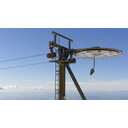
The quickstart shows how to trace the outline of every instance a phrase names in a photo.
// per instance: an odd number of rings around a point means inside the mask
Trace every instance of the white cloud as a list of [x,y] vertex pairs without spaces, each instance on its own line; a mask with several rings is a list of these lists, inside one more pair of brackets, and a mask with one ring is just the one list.
[[[79,85],[83,88],[81,89],[88,90],[107,90],[112,91],[113,89],[116,90],[128,90],[128,79],[113,80],[111,81],[101,81],[93,79],[93,80],[88,81],[90,82],[79,82],[78,80]],[[72,82],[66,82],[66,85],[74,85],[74,83]],[[48,82],[46,83],[50,83],[54,84],[54,82]]]
[[[101,91],[104,90],[113,91],[124,90],[128,90],[128,79],[115,80],[111,81],[101,81],[93,79],[93,80],[88,81],[90,82],[79,82],[79,84],[82,90],[97,90]],[[54,90],[54,86],[48,87],[41,86],[29,87],[25,87],[14,85],[7,85],[5,86],[0,86],[0,90],[6,90],[13,89],[17,90],[15,89],[20,90]],[[67,87],[66,88],[67,90],[71,90],[76,89],[73,82],[66,82]],[[55,82],[47,82],[45,83],[55,84]],[[69,85],[74,85],[72,86],[67,86]]]
[[4,87],[1,88],[8,89],[18,89],[17,85],[8,85],[10,86],[7,85]]
[[46,87],[48,88],[42,86],[30,87],[20,87],[16,85],[7,85],[5,86],[0,86],[0,90],[4,90],[2,89],[7,90],[12,89],[16,89],[20,90],[18,89],[27,90],[48,90],[51,89],[49,90],[54,89],[52,87],[50,88]]
[[[94,79],[89,81],[93,81],[91,82],[79,82],[80,85],[89,85],[98,86],[96,85],[100,86],[98,85],[106,86],[113,85],[118,86],[122,85],[120,86],[128,86],[128,80],[127,79],[123,79],[115,81],[108,81],[110,82],[103,81],[99,81]],[[72,82],[66,82],[66,84],[75,84]]]
[[[127,79],[123,79],[115,81],[108,81],[110,82],[103,81],[99,81],[94,79],[89,81],[93,81],[91,82],[79,82],[80,85],[105,85],[103,86],[112,85],[128,85],[128,80]],[[67,85],[71,85],[75,83],[72,82],[66,82]],[[54,84],[56,82],[45,82],[48,83]]]

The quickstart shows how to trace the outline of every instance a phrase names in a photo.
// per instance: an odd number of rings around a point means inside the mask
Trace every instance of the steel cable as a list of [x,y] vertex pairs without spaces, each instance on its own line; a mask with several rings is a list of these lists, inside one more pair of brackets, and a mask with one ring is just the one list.
[[36,63],[24,65],[21,65],[12,67],[0,68],[0,70],[8,69],[13,68],[23,67],[28,66],[37,65],[46,63],[50,63],[48,62],[42,62],[40,63]]
[[34,57],[46,55],[47,54],[39,54],[37,55],[29,56],[18,58],[6,60],[0,61],[0,63],[9,61],[13,61],[16,60],[29,58]]

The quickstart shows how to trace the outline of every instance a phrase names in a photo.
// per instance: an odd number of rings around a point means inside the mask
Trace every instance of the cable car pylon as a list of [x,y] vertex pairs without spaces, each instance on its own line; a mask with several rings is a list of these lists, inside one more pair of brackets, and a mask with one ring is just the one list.
[[[58,80],[59,80],[57,83],[56,78],[56,73],[57,73],[55,69],[55,100],[59,99],[60,100],[66,100],[65,91],[65,69],[66,67],[68,71],[78,91],[80,95],[83,100],[87,100],[86,99],[83,92],[82,91],[72,71],[70,67],[69,68],[69,64],[73,64],[76,63],[76,59],[72,57],[74,51],[75,50],[71,49],[71,43],[73,40],[66,37],[53,31],[52,30],[52,34],[54,34],[54,41],[49,41],[49,48],[51,52],[47,54],[48,59],[49,58],[53,58],[51,59],[57,58],[54,60],[48,62],[54,62],[59,65],[58,72],[59,73],[58,78],[59,76]],[[68,40],[68,48],[56,43],[56,36],[62,37],[63,38],[67,40]],[[53,47],[54,47],[58,48],[57,52],[53,52]]]
[[[76,61],[76,59],[72,57],[73,55],[77,57],[75,58],[82,59],[86,59],[93,60],[94,62],[93,68],[91,69],[90,74],[91,75],[93,74],[95,70],[94,71],[95,65],[95,60],[100,60],[113,59],[121,57],[123,51],[119,50],[120,49],[108,48],[102,48],[98,46],[96,46],[89,48],[75,49],[71,49],[71,42],[74,41],[70,39],[53,31],[52,30],[52,34],[54,34],[54,41],[50,42],[52,41],[49,42],[49,46],[51,53],[48,53],[47,56],[48,58],[52,58],[53,60],[57,55],[58,57],[58,59],[57,60],[49,61],[50,62],[54,62],[58,64],[59,66],[59,80],[58,84],[55,84],[55,86],[58,85],[58,99],[60,100],[64,100],[66,99],[65,92],[65,69],[66,67],[68,71],[78,91],[80,95],[83,100],[87,100],[86,99],[83,92],[82,91],[71,69],[69,66],[69,64],[74,64]],[[56,43],[56,36],[59,36],[68,40],[68,44],[69,46],[68,48]],[[57,47],[58,49],[58,53],[54,52],[53,51],[53,47]],[[57,93],[54,94],[57,95]],[[55,99],[57,99],[56,97]]]

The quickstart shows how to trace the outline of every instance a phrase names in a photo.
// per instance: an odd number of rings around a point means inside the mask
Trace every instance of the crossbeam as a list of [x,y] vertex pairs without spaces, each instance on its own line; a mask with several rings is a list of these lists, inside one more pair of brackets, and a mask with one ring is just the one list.
[[73,40],[66,37],[60,34],[53,31],[51,32],[56,35],[57,35],[70,41],[74,41]]

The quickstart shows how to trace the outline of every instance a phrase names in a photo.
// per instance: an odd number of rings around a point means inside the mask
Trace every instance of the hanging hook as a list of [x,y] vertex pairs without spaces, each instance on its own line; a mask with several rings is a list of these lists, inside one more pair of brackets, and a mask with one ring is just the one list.
[[90,71],[90,75],[91,75],[95,72],[94,67],[95,69],[95,58],[93,58],[93,67]]
[[95,68],[95,58],[93,58],[94,62],[93,64],[93,68]]

